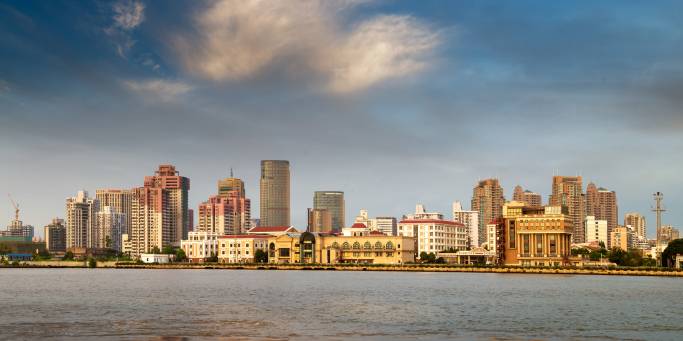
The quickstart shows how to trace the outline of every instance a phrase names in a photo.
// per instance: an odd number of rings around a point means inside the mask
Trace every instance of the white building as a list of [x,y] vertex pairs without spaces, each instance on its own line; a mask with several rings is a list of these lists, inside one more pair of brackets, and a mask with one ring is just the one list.
[[442,220],[444,219],[443,214],[436,212],[426,212],[425,206],[421,204],[417,204],[416,207],[415,213],[413,214],[404,215],[403,220],[414,220],[425,219]]
[[107,248],[119,251],[121,251],[121,238],[122,232],[126,230],[126,215],[117,211],[112,207],[106,206],[96,213],[96,218],[97,222],[95,231],[93,247],[100,248]]
[[188,240],[181,240],[181,248],[190,262],[204,262],[210,257],[218,255],[218,234],[213,232],[195,231],[188,233]]
[[[458,222],[442,220],[443,215],[435,212],[427,213],[422,205],[417,205],[415,215],[409,215],[405,217],[410,217],[399,222],[398,227],[398,236],[415,237],[417,240],[418,256],[421,252],[434,253],[451,249],[463,250],[467,250],[468,240],[467,227],[463,224]],[[442,219],[435,219],[440,217]]]
[[397,219],[394,217],[383,217],[369,218],[367,209],[361,209],[358,216],[355,217],[354,223],[364,224],[369,230],[374,231],[378,231],[383,233],[389,236],[395,236],[397,232]]
[[497,229],[498,224],[487,224],[486,226],[487,232],[486,239],[486,243],[489,251],[496,252],[497,252],[498,248],[496,235]]
[[99,209],[99,203],[97,199],[89,198],[87,191],[79,191],[75,197],[66,198],[66,248],[79,247],[91,248],[96,246],[95,232],[97,225],[96,214]]
[[140,259],[142,262],[147,263],[154,263],[163,264],[170,263],[170,255],[166,254],[141,254]]
[[585,225],[585,243],[598,242],[604,242],[605,247],[609,247],[608,223],[607,220],[596,220],[594,216],[586,216],[584,223]]
[[479,213],[476,211],[467,211],[463,210],[462,205],[459,201],[455,201],[452,205],[453,221],[459,222],[465,225],[468,228],[469,244],[470,247],[479,247]]

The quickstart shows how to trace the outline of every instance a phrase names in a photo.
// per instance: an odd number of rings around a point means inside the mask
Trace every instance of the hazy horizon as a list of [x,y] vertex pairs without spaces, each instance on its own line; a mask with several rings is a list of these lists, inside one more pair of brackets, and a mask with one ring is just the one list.
[[216,193],[216,180],[233,174],[245,181],[254,219],[259,215],[258,183],[261,159],[290,160],[292,225],[304,229],[315,190],[345,191],[347,226],[363,207],[373,216],[399,216],[413,212],[417,202],[451,219],[450,204],[457,199],[468,209],[476,180],[497,176],[509,200],[516,185],[541,194],[546,204],[553,175],[583,175],[585,188],[589,182],[617,192],[620,224],[625,212],[639,212],[647,217],[648,236],[655,237],[652,193],[664,192],[664,223],[679,227],[683,219],[682,171],[683,87],[683,2],[658,1],[659,7],[639,2],[612,1],[573,3],[540,1],[414,2],[352,1],[297,2],[243,1],[123,1],[80,3],[65,1],[7,1],[0,4],[0,207],[0,230],[15,215],[6,193],[11,193],[21,208],[21,220],[35,226],[37,236],[52,217],[64,217],[65,199],[80,190],[141,187],[144,176],[153,174],[159,164],[170,163],[191,180],[190,209]]

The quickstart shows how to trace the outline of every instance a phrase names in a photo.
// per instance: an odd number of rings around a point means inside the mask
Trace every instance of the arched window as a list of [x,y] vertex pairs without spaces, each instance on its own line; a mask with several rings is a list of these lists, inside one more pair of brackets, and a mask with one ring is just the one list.
[[342,249],[347,250],[350,248],[350,244],[348,242],[344,242],[342,246]]
[[372,247],[371,243],[366,241],[364,244],[364,249],[371,249]]
[[355,242],[353,245],[353,249],[360,249],[361,247],[360,243],[359,242]]
[[332,248],[337,249],[339,248],[339,244],[337,242],[333,242],[332,247]]
[[377,249],[382,249],[383,247],[381,242],[377,241],[375,244],[374,248]]
[[393,243],[390,241],[386,243],[386,249],[393,249],[394,247],[393,248]]

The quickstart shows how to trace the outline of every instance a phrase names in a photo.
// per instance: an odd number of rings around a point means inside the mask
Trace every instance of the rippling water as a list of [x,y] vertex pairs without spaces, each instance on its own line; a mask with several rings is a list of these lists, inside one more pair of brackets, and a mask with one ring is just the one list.
[[590,339],[683,340],[683,278],[506,274],[300,271],[67,269],[0,269],[0,339],[44,339],[219,340],[321,340],[373,339],[382,340],[411,339],[433,340],[450,339],[472,340],[543,339]]

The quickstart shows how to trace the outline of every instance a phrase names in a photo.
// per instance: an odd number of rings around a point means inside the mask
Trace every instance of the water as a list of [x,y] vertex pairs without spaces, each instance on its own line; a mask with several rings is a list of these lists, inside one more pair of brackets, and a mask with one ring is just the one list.
[[301,271],[179,270],[69,269],[0,269],[0,339],[197,340],[320,340],[375,339],[379,340],[416,339],[427,340],[590,339],[683,340],[683,314],[680,309],[683,296],[683,278],[507,274]]

